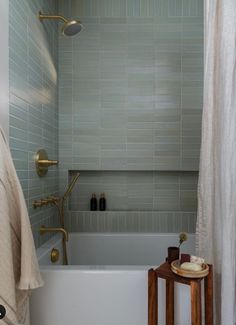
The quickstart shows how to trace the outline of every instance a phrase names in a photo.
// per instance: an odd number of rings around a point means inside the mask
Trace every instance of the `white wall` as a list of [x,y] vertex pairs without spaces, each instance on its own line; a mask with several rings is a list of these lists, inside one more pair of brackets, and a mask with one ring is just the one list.
[[0,3],[0,42],[1,46],[0,59],[0,125],[3,129],[8,137],[9,131],[9,63],[8,65],[9,59],[8,37],[9,35],[9,0],[1,0]]

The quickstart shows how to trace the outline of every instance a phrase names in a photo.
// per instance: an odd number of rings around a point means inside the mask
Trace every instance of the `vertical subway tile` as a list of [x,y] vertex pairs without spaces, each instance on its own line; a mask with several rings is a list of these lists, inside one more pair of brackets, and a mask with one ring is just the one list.
[[[10,81],[10,145],[15,167],[23,189],[30,217],[36,248],[50,237],[49,236],[39,237],[39,229],[42,224],[53,225],[57,219],[56,210],[51,208],[43,208],[43,213],[32,208],[33,201],[49,195],[56,195],[58,192],[58,175],[56,169],[50,169],[47,178],[39,178],[35,170],[35,165],[33,157],[39,149],[45,147],[52,159],[58,159],[58,125],[57,86],[57,41],[58,30],[54,22],[42,24],[38,21],[37,14],[41,7],[42,3],[37,1],[30,1],[26,0],[21,2],[10,1],[9,7],[10,19],[9,47],[10,61],[9,67]],[[57,10],[57,5],[55,0],[44,4],[44,10],[49,12]]]
[[[194,228],[194,215],[196,208],[196,183],[191,177],[187,178],[182,170],[194,171],[198,169],[198,159],[200,136],[202,93],[202,1],[182,0],[167,1],[163,0],[136,1],[136,0],[100,1],[89,0],[66,6],[63,0],[60,5],[71,16],[81,16],[85,26],[85,30],[71,41],[59,37],[59,67],[60,75],[59,120],[60,129],[63,133],[59,139],[59,150],[63,176],[59,182],[65,182],[67,170],[80,169],[82,177],[69,202],[70,213],[79,212],[80,227],[85,231],[180,231],[182,227]],[[109,211],[104,213],[89,213],[89,197],[94,190],[99,193],[106,190]],[[95,177],[91,169],[97,171]],[[17,52],[23,51],[21,46]]]

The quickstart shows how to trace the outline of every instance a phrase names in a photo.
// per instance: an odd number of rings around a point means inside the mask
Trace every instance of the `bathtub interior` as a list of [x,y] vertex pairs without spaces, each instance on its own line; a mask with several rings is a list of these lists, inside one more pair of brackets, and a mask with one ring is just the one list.
[[[70,239],[68,245],[69,260],[71,265],[159,265],[165,261],[168,246],[178,246],[178,234],[150,234],[146,233],[136,234],[135,233],[129,234],[122,233],[118,234],[82,233],[70,233]],[[181,251],[187,253],[194,253],[195,249],[195,236],[190,234],[187,241],[181,245]]]
[[[174,246],[178,245],[178,234],[163,233],[161,234],[150,234],[144,233],[140,234],[132,233],[121,233],[117,234],[111,233],[70,233],[67,247],[70,266],[99,266],[104,269],[106,265],[113,266],[157,266],[164,262],[167,255],[167,250],[168,246]],[[62,265],[62,249],[61,236],[58,234],[38,249],[37,253],[40,265]],[[195,250],[195,234],[188,234],[188,240],[182,244],[180,252],[194,254]],[[52,248],[57,248],[60,252],[60,260],[56,263],[51,263],[50,256]]]

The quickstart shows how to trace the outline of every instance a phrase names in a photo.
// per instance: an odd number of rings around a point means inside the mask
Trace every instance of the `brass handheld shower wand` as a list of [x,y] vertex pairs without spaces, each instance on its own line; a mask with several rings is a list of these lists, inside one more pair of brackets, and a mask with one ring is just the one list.
[[65,202],[68,197],[73,189],[76,182],[80,175],[80,173],[77,173],[73,178],[68,187],[62,198],[63,202]]

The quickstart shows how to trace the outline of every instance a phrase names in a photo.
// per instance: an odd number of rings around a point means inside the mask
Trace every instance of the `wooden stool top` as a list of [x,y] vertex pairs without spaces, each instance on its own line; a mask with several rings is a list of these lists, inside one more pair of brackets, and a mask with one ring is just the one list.
[[168,280],[184,284],[189,285],[194,282],[199,283],[200,283],[203,278],[204,280],[204,277],[200,278],[189,278],[178,276],[177,274],[173,273],[171,269],[171,265],[167,262],[165,262],[156,269],[155,270],[157,277]]

